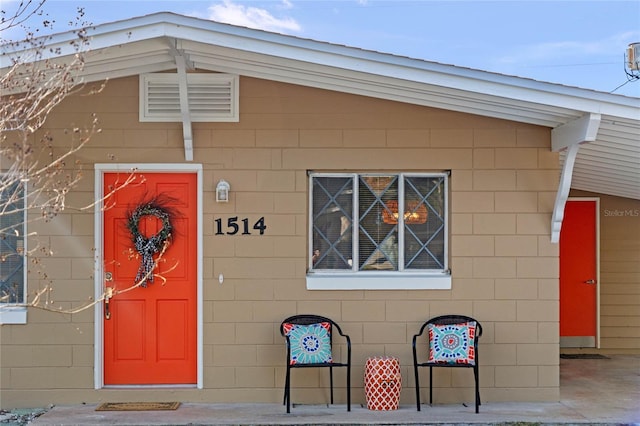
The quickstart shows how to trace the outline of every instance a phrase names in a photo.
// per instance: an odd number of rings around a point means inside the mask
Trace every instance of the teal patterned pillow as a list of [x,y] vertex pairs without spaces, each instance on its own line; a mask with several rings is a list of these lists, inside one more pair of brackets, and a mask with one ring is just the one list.
[[331,324],[327,322],[305,325],[285,323],[283,327],[286,336],[288,336],[291,349],[291,355],[290,364],[324,364],[332,362],[331,343],[331,335],[330,337]]
[[428,362],[434,363],[451,364],[464,364],[475,365],[475,344],[476,322],[466,322],[464,323],[445,325],[428,324],[429,340],[429,357]]

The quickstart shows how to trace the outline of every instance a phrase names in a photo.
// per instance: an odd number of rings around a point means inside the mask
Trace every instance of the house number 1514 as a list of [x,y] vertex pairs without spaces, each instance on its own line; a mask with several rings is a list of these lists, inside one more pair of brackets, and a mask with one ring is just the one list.
[[[242,226],[242,231],[241,235],[251,235],[250,227],[248,218],[244,218],[239,221],[238,216],[227,218],[226,228],[226,232],[223,232],[223,224],[221,218],[215,219],[216,229],[215,235],[236,235]],[[253,225],[251,229],[258,230],[260,235],[263,235],[266,228],[267,228],[264,222],[264,217],[260,217]]]

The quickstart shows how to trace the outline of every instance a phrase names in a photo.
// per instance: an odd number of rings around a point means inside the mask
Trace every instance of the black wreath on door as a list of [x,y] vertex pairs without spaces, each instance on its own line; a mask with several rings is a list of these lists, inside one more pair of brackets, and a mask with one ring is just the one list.
[[[164,250],[167,245],[170,244],[173,228],[171,220],[173,215],[172,211],[156,200],[152,200],[138,205],[134,210],[127,214],[127,227],[131,234],[133,242],[137,252],[142,256],[141,263],[135,278],[136,283],[143,281],[139,284],[144,288],[149,283],[153,283],[154,279],[153,269],[155,268],[155,263],[153,255]],[[146,216],[154,216],[162,222],[162,228],[156,234],[146,237],[139,231],[139,221]]]

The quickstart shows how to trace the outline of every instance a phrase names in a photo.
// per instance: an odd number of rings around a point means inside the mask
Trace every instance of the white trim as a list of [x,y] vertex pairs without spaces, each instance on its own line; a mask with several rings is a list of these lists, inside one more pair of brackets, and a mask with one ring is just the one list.
[[[369,172],[361,173],[308,171],[308,178],[308,265],[308,272],[306,276],[306,289],[311,290],[411,290],[438,289],[451,289],[451,277],[449,269],[448,232],[450,209],[448,203],[448,184],[450,177],[450,172],[426,172],[422,173],[410,172]],[[444,268],[440,270],[421,270],[403,269],[396,271],[359,271],[357,262],[353,262],[351,270],[313,270],[313,177],[335,177],[352,179],[352,201],[354,214],[352,228],[352,259],[358,259],[359,241],[358,233],[359,227],[358,213],[359,209],[359,176],[388,176],[398,176],[398,200],[404,199],[404,186],[406,178],[413,177],[444,177]],[[399,226],[398,232],[399,240],[398,247],[404,247],[403,235],[404,227]],[[398,264],[403,265],[404,250],[398,250]],[[403,216],[403,205],[399,202],[399,217]]]
[[451,274],[392,272],[363,273],[358,273],[325,273],[319,274],[309,273],[306,277],[306,286],[308,290],[422,290],[429,289],[446,290],[451,289],[452,284]]
[[184,56],[175,56],[178,73],[177,77],[179,89],[180,107],[182,118],[183,134],[185,154],[185,161],[193,161],[193,136],[191,114],[189,105],[188,86],[186,68],[186,62]]
[[569,200],[574,201],[595,201],[595,233],[596,243],[595,241],[596,257],[596,331],[595,342],[596,348],[600,348],[601,344],[600,340],[601,336],[601,297],[600,299],[601,291],[600,274],[601,270],[600,247],[600,197],[570,197]]
[[563,165],[552,218],[552,223],[551,242],[556,243],[559,241],[562,222],[564,215],[564,210],[573,179],[574,168],[580,145],[586,143],[595,141],[601,124],[601,114],[590,113],[553,129],[551,133],[552,141],[552,151],[567,150]]
[[[104,196],[103,191],[103,178],[105,173],[112,172],[128,173],[142,171],[165,172],[193,172],[197,174],[197,257],[201,260],[203,253],[203,231],[203,170],[201,164],[164,164],[160,163],[146,164],[137,163],[133,164],[119,163],[120,164],[97,163],[93,165],[95,170],[94,179],[94,192],[97,200],[102,200]],[[95,304],[94,317],[94,389],[105,389],[104,381],[103,336],[103,303]],[[203,389],[204,382],[203,341],[203,264],[198,260],[197,266],[197,382],[195,386],[199,389]],[[102,202],[97,202],[94,211],[94,245],[96,249],[95,260],[95,275],[94,282],[96,299],[101,297],[103,284],[102,279],[104,275],[102,246],[103,242],[103,225]],[[185,386],[176,383],[176,387]]]
[[600,299],[601,291],[601,282],[600,278],[601,266],[600,249],[601,251],[600,242],[600,197],[592,199],[596,202],[596,219],[595,217],[596,225],[596,295],[596,348],[600,348],[601,344],[600,340],[601,336],[601,297]]
[[189,171],[202,171],[202,164],[180,163],[120,163],[116,164],[106,163],[95,163],[94,167],[96,171],[109,172],[122,172],[143,171],[166,172]]
[[559,186],[556,195],[554,207],[552,214],[551,227],[551,233],[550,237],[552,243],[558,243],[560,239],[560,235],[564,214],[564,210],[571,187],[572,178],[573,174],[573,170],[580,145],[576,144],[568,147],[559,182]]
[[204,190],[203,185],[203,172],[201,163],[194,166],[197,174],[197,263],[197,340],[197,383],[196,385],[198,389],[203,389],[204,385],[204,346],[203,331],[204,333],[203,300],[204,296],[203,287],[203,237],[204,230],[203,225],[203,194]]
[[554,128],[551,133],[552,145],[552,151],[559,151],[572,145],[595,141],[601,124],[601,114],[588,113],[579,118]]
[[23,306],[0,305],[0,325],[7,324],[27,324],[27,308]]

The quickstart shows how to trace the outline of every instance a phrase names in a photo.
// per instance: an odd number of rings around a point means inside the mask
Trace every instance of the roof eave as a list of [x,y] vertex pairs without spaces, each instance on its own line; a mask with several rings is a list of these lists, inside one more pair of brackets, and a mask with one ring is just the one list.
[[[554,129],[588,116],[601,116],[598,132],[593,141],[568,140],[555,144],[555,149],[565,149],[560,156],[562,164],[567,160],[566,151],[581,143],[580,152],[573,156],[575,179],[570,188],[587,189],[608,188],[606,193],[631,198],[640,199],[640,142],[640,99],[590,90],[387,54],[246,28],[168,13],[159,13],[88,28],[91,51],[87,54],[83,77],[85,82],[177,69],[176,55],[182,56],[196,68],[319,88],[548,127]],[[76,53],[70,43],[76,35],[71,31],[47,38],[47,52],[54,61]],[[12,53],[28,57],[28,50],[8,52],[8,46],[1,46],[0,67],[9,66]],[[622,177],[612,176],[612,168],[623,173]],[[598,162],[585,169],[584,163]]]
[[[377,80],[387,77],[397,88],[422,84],[434,87],[453,88],[460,91],[590,113],[597,113],[640,121],[639,99],[537,81],[528,79],[387,54],[246,28],[178,15],[165,12],[135,18],[96,26],[88,29],[91,50],[96,51],[153,39],[166,38],[175,39],[179,49],[181,44],[199,43],[245,52],[257,58],[263,57],[263,62],[275,59],[294,61],[297,65],[294,76],[302,69],[306,71],[308,80],[318,73],[318,66],[324,66],[336,76],[342,74],[345,79],[351,82],[355,74],[375,76]],[[71,42],[76,36],[74,31],[53,35],[47,41],[48,52],[44,59],[76,54]],[[0,56],[0,69],[10,65],[11,50]],[[137,74],[137,69],[131,68],[131,74]],[[292,83],[305,83],[291,80]]]

